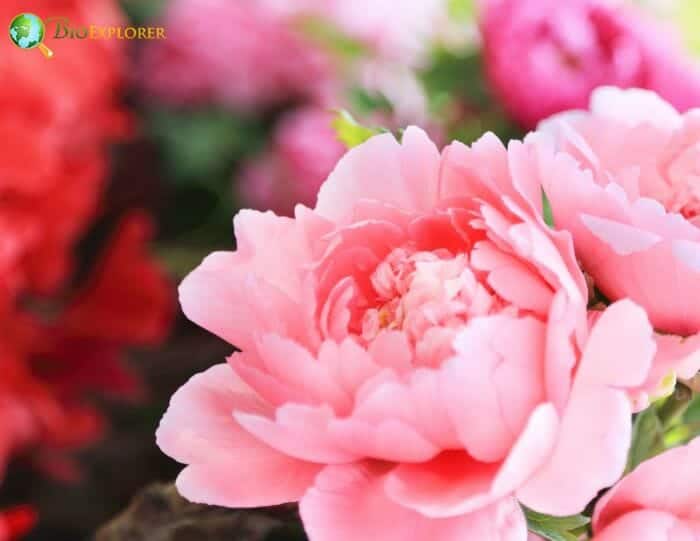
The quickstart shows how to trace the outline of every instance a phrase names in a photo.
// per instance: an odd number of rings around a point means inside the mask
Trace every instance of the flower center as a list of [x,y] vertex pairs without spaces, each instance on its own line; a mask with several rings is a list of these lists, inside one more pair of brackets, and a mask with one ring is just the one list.
[[447,250],[417,251],[408,246],[393,250],[377,267],[370,278],[376,297],[362,317],[362,338],[369,342],[384,330],[400,330],[404,332],[413,346],[418,346],[426,337],[440,335],[444,338],[451,338],[452,331],[465,324],[469,318],[490,313],[501,308],[503,303],[488,287],[481,283],[470,266],[467,253],[455,255]]

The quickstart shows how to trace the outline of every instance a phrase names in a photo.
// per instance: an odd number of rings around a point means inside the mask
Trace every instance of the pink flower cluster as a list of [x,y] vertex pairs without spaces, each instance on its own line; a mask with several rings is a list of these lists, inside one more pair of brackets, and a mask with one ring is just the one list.
[[409,127],[399,143],[391,134],[378,135],[344,155],[321,189],[315,207],[296,206],[293,219],[244,209],[234,220],[238,251],[211,254],[180,286],[180,299],[187,317],[239,348],[226,362],[194,377],[175,394],[156,436],[165,453],[187,465],[176,482],[182,494],[193,501],[232,507],[265,506],[297,501],[310,541],[356,541],[360,539],[462,541],[466,539],[524,541],[528,535],[523,506],[556,517],[583,512],[602,490],[615,486],[598,504],[593,524],[597,540],[690,539],[700,534],[697,501],[699,443],[667,453],[623,478],[632,436],[632,414],[671,392],[676,378],[689,378],[700,369],[700,327],[695,293],[700,286],[700,230],[694,221],[700,145],[695,141],[697,112],[682,116],[654,95],[606,89],[596,94],[591,112],[570,114],[505,147],[489,133],[469,147],[455,141],[440,152],[421,129]]
[[[217,103],[241,112],[257,111],[298,101],[338,104],[343,101],[341,80],[352,70],[344,58],[335,58],[335,48],[353,41],[353,50],[366,60],[376,59],[404,66],[416,66],[425,57],[431,40],[447,19],[447,0],[407,0],[398,11],[394,0],[254,0],[172,0],[167,6],[162,21],[168,32],[168,40],[150,42],[145,48],[139,78],[153,96],[176,104]],[[303,29],[305,25],[322,25],[329,34],[324,40]]]
[[218,103],[242,112],[281,105],[296,99],[320,99],[326,90],[330,65],[325,55],[314,48],[283,20],[257,2],[238,0],[173,0],[169,5],[161,23],[168,31],[168,39],[150,43],[144,50],[140,78],[147,91],[157,97],[177,104]]
[[593,89],[601,85],[647,88],[656,92],[682,111],[700,105],[700,72],[669,32],[625,3],[612,0],[481,0],[481,27],[483,36],[486,73],[494,93],[514,120],[529,129],[548,116],[568,109],[585,107]]

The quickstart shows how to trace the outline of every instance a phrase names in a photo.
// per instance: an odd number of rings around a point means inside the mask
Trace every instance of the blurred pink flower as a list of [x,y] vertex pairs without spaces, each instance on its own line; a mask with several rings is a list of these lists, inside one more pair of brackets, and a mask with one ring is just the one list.
[[586,174],[562,179],[545,179],[543,187],[551,203],[555,225],[572,233],[578,258],[598,288],[611,300],[630,298],[644,307],[658,330],[686,335],[700,332],[700,229],[700,113],[697,109],[683,115],[651,92],[605,88],[594,92],[590,112],[575,112],[558,115],[543,124],[540,130],[553,135],[558,146],[577,159]]
[[481,28],[484,40],[486,72],[493,91],[508,113],[525,128],[533,128],[539,121],[552,114],[574,108],[585,107],[593,89],[604,84],[626,87],[640,87],[656,91],[682,111],[700,104],[700,73],[670,34],[631,8],[605,0],[482,0]]
[[643,463],[611,489],[597,504],[593,521],[594,541],[669,541],[692,540],[700,537],[700,455],[700,439],[696,439],[689,445],[670,450]]
[[308,107],[287,113],[280,121],[273,137],[271,148],[246,166],[240,174],[239,188],[245,205],[255,208],[272,210],[281,215],[293,215],[295,205],[299,203],[313,207],[319,189],[345,151],[345,147],[338,139],[331,125],[334,115],[326,110],[312,107]]
[[183,282],[179,293],[187,317],[241,349],[228,360],[193,378],[175,394],[157,432],[158,444],[166,453],[187,465],[176,482],[182,494],[193,501],[235,507],[265,506],[300,500],[301,515],[311,541],[356,541],[360,539],[460,541],[466,539],[521,541],[527,537],[525,520],[517,500],[546,514],[580,513],[599,490],[616,482],[624,470],[631,434],[631,404],[625,391],[645,382],[657,354],[653,330],[643,310],[629,300],[613,304],[587,329],[587,287],[574,257],[570,236],[547,227],[529,196],[539,194],[544,178],[561,179],[579,173],[573,159],[514,142],[507,151],[493,134],[485,136],[469,148],[456,142],[441,154],[421,129],[407,128],[400,144],[389,134],[379,135],[347,153],[322,187],[314,210],[298,205],[293,219],[244,210],[235,219],[238,251],[212,254]]
[[327,90],[329,65],[326,56],[293,31],[284,20],[257,3],[240,0],[174,0],[168,3],[162,24],[167,30],[167,40],[148,42],[143,52],[140,77],[145,88],[156,97],[180,104],[203,102],[219,103],[240,111],[270,107],[305,98],[320,99]]

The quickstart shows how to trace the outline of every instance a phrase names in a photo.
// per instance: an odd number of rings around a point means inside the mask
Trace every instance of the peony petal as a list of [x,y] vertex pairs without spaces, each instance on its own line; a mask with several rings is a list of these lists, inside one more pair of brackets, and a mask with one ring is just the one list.
[[508,494],[516,490],[528,480],[549,458],[556,445],[556,440],[558,436],[559,420],[555,407],[551,404],[544,404],[537,407],[532,413],[525,428],[506,459],[493,482],[492,491],[497,494]]
[[310,324],[310,316],[307,320],[302,314],[307,312],[280,290],[242,268],[235,253],[219,252],[211,255],[181,283],[179,290],[181,304],[184,313],[190,320],[243,350],[253,349],[256,335],[271,332],[296,338],[302,344],[316,344]]
[[[611,485],[621,476],[624,469],[631,436],[631,403],[619,387],[638,385],[646,379],[655,350],[652,329],[643,310],[630,301],[621,301],[609,307],[597,321],[586,346],[568,403],[564,411],[557,445],[550,460],[518,493],[520,501],[538,511],[556,515],[574,514],[580,512],[599,490]],[[578,464],[574,470],[570,464]]]
[[404,133],[403,141],[400,145],[392,134],[381,134],[350,150],[340,161],[319,192],[316,213],[341,225],[351,222],[355,205],[362,200],[376,200],[408,211],[430,211],[435,205],[435,195],[437,188],[440,156],[434,145],[423,131],[417,128],[408,128]]
[[493,481],[501,466],[499,463],[485,463],[477,461],[462,451],[449,451],[441,454],[427,463],[401,465],[388,474],[385,487],[387,495],[395,502],[431,518],[440,518],[455,517],[476,511],[488,506],[507,495],[492,493]]
[[517,491],[517,497],[526,506],[543,513],[562,516],[580,513],[602,488],[612,485],[623,474],[631,437],[631,405],[624,393],[599,386],[578,385],[574,388],[562,419],[557,442],[552,455],[547,463]]
[[665,101],[656,92],[637,88],[625,89],[609,86],[597,88],[591,95],[590,108],[593,114],[617,120],[630,126],[637,126],[646,123],[666,131],[672,131],[682,126],[682,117],[674,107]]
[[446,363],[441,372],[441,387],[448,411],[463,443],[470,454],[478,460],[493,462],[503,460],[525,425],[532,410],[545,397],[542,377],[544,354],[544,325],[533,318],[516,319],[505,316],[491,316],[472,319],[469,324],[457,337],[454,344],[457,355]]
[[362,457],[355,454],[347,452],[336,446],[328,432],[328,424],[335,418],[332,409],[326,406],[322,407],[314,407],[297,404],[287,404],[277,410],[273,420],[262,416],[237,412],[234,416],[240,425],[261,441],[284,454],[298,459],[321,464],[331,464],[352,462]]
[[431,519],[399,505],[388,498],[384,489],[388,467],[378,464],[359,464],[352,466],[334,466],[326,468],[317,478],[314,486],[300,502],[300,512],[310,541],[351,541],[380,539],[384,541],[429,541],[435,539],[442,541],[462,541],[469,539],[484,541],[527,541],[527,527],[520,506],[512,499],[507,499],[477,512],[448,519]]
[[637,227],[612,220],[598,217],[588,214],[581,214],[580,218],[583,223],[593,235],[606,244],[618,255],[628,255],[647,250],[662,241],[662,237],[649,231],[646,231]]
[[596,323],[586,344],[577,379],[582,384],[595,384],[619,387],[634,387],[642,384],[648,376],[656,350],[656,344],[652,327],[644,310],[633,302],[627,299],[613,304],[606,309]]
[[165,453],[188,465],[178,478],[177,485],[182,495],[194,502],[233,507],[253,507],[275,505],[298,500],[306,490],[319,470],[319,466],[293,459],[274,450],[245,431],[233,418],[234,411],[265,413],[270,409],[237,377],[228,365],[218,365],[194,377],[175,394],[157,432],[157,443]]
[[676,259],[680,261],[690,269],[696,272],[700,272],[700,242],[685,240],[675,240],[672,245],[673,253]]
[[370,422],[357,418],[350,418],[334,420],[329,424],[328,433],[338,445],[349,452],[370,458],[395,462],[423,462],[431,459],[439,453],[440,449],[421,434],[410,424],[397,419],[390,419],[374,422]]
[[684,524],[671,514],[653,510],[639,510],[625,514],[607,527],[595,533],[594,541],[697,541],[700,530],[696,529],[695,534],[689,526]]
[[603,497],[597,505],[594,517],[594,528],[601,531],[632,509],[652,509],[669,513],[681,519],[700,522],[700,446],[700,437],[688,445],[670,450],[641,464],[634,471],[624,478]]

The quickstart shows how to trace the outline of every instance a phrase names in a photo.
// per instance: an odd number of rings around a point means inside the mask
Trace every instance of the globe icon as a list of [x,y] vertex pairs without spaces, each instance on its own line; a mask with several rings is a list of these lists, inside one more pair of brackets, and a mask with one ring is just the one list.
[[54,54],[42,43],[45,35],[45,26],[41,18],[31,13],[24,13],[17,16],[10,22],[9,33],[11,41],[18,47],[22,49],[32,49],[38,47],[48,59]]

